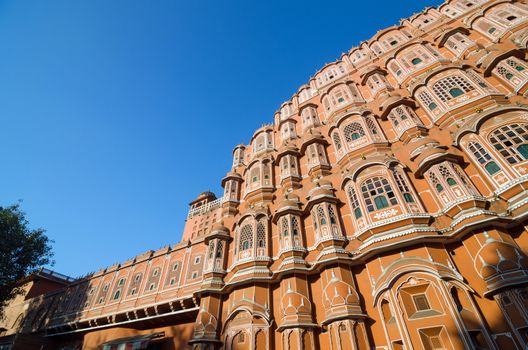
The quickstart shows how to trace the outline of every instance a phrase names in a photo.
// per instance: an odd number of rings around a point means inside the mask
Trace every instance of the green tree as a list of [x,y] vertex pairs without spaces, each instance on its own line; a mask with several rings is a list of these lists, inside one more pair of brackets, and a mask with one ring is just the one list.
[[22,292],[19,283],[21,279],[37,269],[43,266],[51,263],[51,259],[53,255],[51,248],[52,241],[45,235],[45,230],[41,229],[37,229],[31,230],[27,219],[24,212],[20,210],[19,203],[5,208],[0,207],[0,318],[3,314],[3,309],[10,300]]

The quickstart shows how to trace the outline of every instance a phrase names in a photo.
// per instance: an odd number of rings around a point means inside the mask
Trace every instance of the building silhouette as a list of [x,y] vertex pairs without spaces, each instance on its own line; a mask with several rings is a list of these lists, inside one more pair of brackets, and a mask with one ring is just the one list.
[[24,309],[4,322],[0,349],[17,348],[17,339],[40,339],[49,349],[355,349],[524,349],[528,347],[528,209],[528,65],[526,61],[528,38],[528,5],[526,1],[451,0],[436,8],[428,8],[375,35],[321,69],[275,112],[273,123],[257,129],[248,143],[234,147],[232,168],[221,181],[224,192],[221,199],[207,191],[192,200],[181,243],[148,253],[24,300]]

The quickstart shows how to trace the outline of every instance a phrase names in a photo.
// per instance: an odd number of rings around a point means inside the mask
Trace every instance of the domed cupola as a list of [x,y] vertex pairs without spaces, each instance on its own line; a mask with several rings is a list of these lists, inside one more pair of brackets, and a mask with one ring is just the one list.
[[485,280],[488,288],[488,294],[500,288],[514,284],[524,283],[528,282],[528,259],[518,248],[511,244],[503,241],[499,241],[492,238],[488,237],[485,244],[481,248],[476,255],[474,259],[474,265],[479,276]]
[[282,319],[289,319],[298,317],[302,315],[306,315],[310,317],[312,312],[312,307],[310,302],[307,297],[293,290],[289,284],[288,289],[282,297],[281,301]]
[[204,243],[208,244],[210,240],[218,238],[226,241],[230,241],[231,239],[229,232],[230,232],[228,228],[224,226],[222,221],[216,223],[212,226],[211,231],[204,239]]
[[353,287],[336,276],[332,270],[332,277],[323,292],[323,302],[326,313],[326,318],[324,323],[329,323],[338,318],[342,318],[346,316],[361,316],[362,312],[358,294]]
[[298,326],[303,324],[312,323],[312,317],[311,315],[312,311],[311,304],[308,298],[300,293],[293,290],[290,283],[288,284],[288,288],[281,300],[281,322],[280,327],[283,328]]
[[332,201],[336,198],[334,194],[334,189],[331,182],[324,179],[322,179],[316,182],[316,187],[310,190],[308,195],[309,203],[317,202],[322,198],[328,198]]

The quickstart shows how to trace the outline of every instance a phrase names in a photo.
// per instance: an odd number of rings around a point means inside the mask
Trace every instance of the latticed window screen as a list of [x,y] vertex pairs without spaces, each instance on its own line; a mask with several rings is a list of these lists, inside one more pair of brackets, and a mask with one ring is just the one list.
[[347,85],[351,93],[354,100],[357,101],[361,101],[362,99],[361,95],[355,84],[350,84],[348,85]]
[[299,235],[300,233],[300,227],[298,218],[296,216],[292,216],[291,223],[292,221],[292,235],[295,236]]
[[492,175],[500,171],[499,167],[488,152],[484,149],[480,143],[471,141],[468,145],[468,148],[475,158],[479,164],[481,164],[488,173]]
[[354,213],[354,217],[358,219],[362,217],[362,213],[357,195],[353,185],[349,185],[347,188],[347,193]]
[[513,57],[506,60],[506,64],[512,68],[518,71],[523,71],[526,69],[523,63],[521,63],[521,61],[516,58]]
[[217,251],[216,254],[216,258],[221,258],[223,253],[223,248],[224,242],[222,241],[218,241]]
[[444,189],[442,185],[437,177],[435,173],[431,172],[430,171],[429,176],[430,182],[440,194]]
[[426,107],[431,111],[435,110],[437,107],[437,106],[430,94],[424,91],[418,95],[418,99],[422,102],[422,105]]
[[263,219],[261,219],[257,224],[257,246],[260,248],[266,247],[266,226]]
[[281,231],[284,237],[285,236],[289,236],[289,228],[288,221],[286,217],[283,217],[281,220]]
[[367,117],[366,120],[366,124],[368,128],[373,135],[377,135],[378,134],[378,130],[375,122],[371,117]]
[[317,211],[318,221],[321,226],[324,225],[328,224],[327,223],[326,215],[324,209],[322,205],[320,205],[317,207]]
[[489,90],[491,90],[490,86],[485,82],[484,78],[483,78],[478,74],[474,71],[470,69],[468,69],[465,73],[475,82],[482,88]]
[[513,78],[513,74],[509,72],[506,68],[502,66],[498,66],[496,70],[498,74],[502,77],[508,79],[506,80],[510,80]]
[[[263,176],[265,180],[271,179],[270,178],[270,164],[268,163],[264,163],[261,165],[263,168]],[[269,184],[269,182],[268,181],[264,181],[267,182],[264,184]]]
[[334,211],[334,207],[331,205],[329,205],[328,208],[328,212],[331,224],[335,224],[337,223],[337,219]]
[[318,228],[318,220],[316,216],[315,211],[312,211],[312,221],[315,229],[317,230]]
[[212,259],[214,254],[214,243],[215,242],[211,241],[209,243],[209,254],[208,252],[209,259]]
[[342,147],[341,140],[338,132],[334,132],[332,135],[332,138],[334,142],[334,144],[337,150],[340,150]]
[[239,250],[242,251],[250,249],[253,247],[253,230],[251,224],[247,224],[243,226],[241,230],[240,237]]
[[365,136],[365,133],[363,128],[360,123],[356,122],[354,122],[344,127],[344,133],[345,139],[347,142],[351,142],[364,136]]
[[410,203],[414,202],[414,199],[411,191],[405,179],[402,174],[398,170],[394,169],[393,171],[393,175],[399,190],[403,197],[405,201],[406,202]]
[[454,75],[442,79],[438,81],[434,84],[432,88],[434,93],[439,97],[441,101],[446,102],[457,96],[461,91],[461,95],[475,89],[471,83],[461,76]]
[[528,129],[527,124],[510,124],[499,127],[490,134],[489,139],[490,142],[494,147],[511,165],[521,161],[528,159]]
[[368,212],[371,212],[388,207],[390,205],[397,205],[397,200],[391,187],[389,183],[386,179],[382,177],[377,176],[367,180],[362,184],[361,189],[364,200],[367,207]]
[[439,171],[442,177],[447,183],[448,185],[452,186],[457,184],[456,180],[455,180],[453,175],[450,170],[446,166],[442,165],[440,166],[439,167]]

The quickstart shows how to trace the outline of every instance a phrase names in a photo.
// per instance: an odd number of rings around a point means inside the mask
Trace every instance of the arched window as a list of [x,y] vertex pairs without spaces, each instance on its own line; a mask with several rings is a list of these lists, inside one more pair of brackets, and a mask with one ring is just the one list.
[[508,84],[516,88],[521,88],[528,77],[528,73],[526,72],[526,68],[525,63],[515,57],[511,57],[499,62],[493,71],[495,75],[506,80]]
[[258,248],[262,248],[266,247],[266,226],[262,218],[257,224],[257,246]]
[[442,79],[433,84],[432,89],[435,94],[439,97],[441,101],[446,102],[454,98],[471,91],[475,89],[473,85],[467,80],[463,77],[457,75],[453,75]]
[[239,249],[240,251],[244,251],[252,248],[253,246],[253,230],[250,224],[247,224],[241,228]]
[[421,63],[422,63],[422,59],[417,57],[413,59],[412,58],[411,62],[413,65],[417,65]]
[[456,55],[462,54],[466,49],[475,45],[475,43],[462,33],[458,32],[449,36],[445,43],[445,47],[446,47],[452,52]]
[[332,134],[332,139],[333,139],[336,150],[340,150],[342,147],[341,140],[338,132],[337,131]]
[[368,212],[372,212],[378,210],[388,207],[390,205],[397,205],[397,200],[391,187],[389,183],[386,179],[382,177],[376,176],[364,181],[361,187],[362,194],[366,204]]
[[353,185],[352,184],[347,187],[347,192],[355,218],[358,219],[362,217],[363,216],[362,212],[357,196],[356,192]]
[[220,258],[222,257],[223,247],[223,241],[218,241],[216,256],[216,258]]
[[363,128],[360,123],[356,122],[354,122],[350,124],[346,126],[345,126],[343,130],[346,142],[350,143],[366,135]]
[[299,235],[300,231],[299,221],[296,216],[292,216],[292,234],[294,237]]
[[418,94],[418,98],[424,107],[426,107],[429,111],[433,111],[437,108],[437,104],[436,104],[431,96],[428,92],[422,91],[424,92],[422,92]]
[[317,209],[318,220],[320,225],[325,225],[327,224],[326,217],[323,206],[321,204]]
[[288,221],[286,217],[284,217],[281,219],[282,233],[284,237],[290,236],[289,235],[289,228]]
[[393,174],[394,178],[399,190],[403,197],[405,202],[408,203],[414,203],[415,201],[413,197],[412,193],[405,179],[402,174],[398,170],[394,169]]
[[370,117],[366,117],[366,123],[367,127],[372,135],[378,135],[378,129],[374,120]]
[[214,255],[214,242],[212,241],[210,241],[209,246],[209,255],[208,253],[209,259],[212,259]]
[[477,162],[485,169],[488,174],[493,175],[499,171],[500,171],[500,168],[487,151],[488,150],[484,149],[480,143],[472,141],[468,143],[468,148],[473,155]]
[[315,108],[311,106],[306,106],[301,112],[302,119],[303,123],[303,128],[306,129],[308,128],[313,127],[320,125],[320,122]]
[[330,224],[335,225],[337,222],[336,216],[334,212],[334,210],[332,206],[330,206],[328,207],[328,211],[330,222]]
[[528,129],[527,124],[520,124],[516,123],[514,124],[505,125],[496,129],[490,134],[489,139],[490,142],[494,147],[511,165],[528,159]]
[[439,194],[440,193],[444,190],[444,189],[437,177],[433,172],[430,172],[429,175],[430,180],[433,185]]

